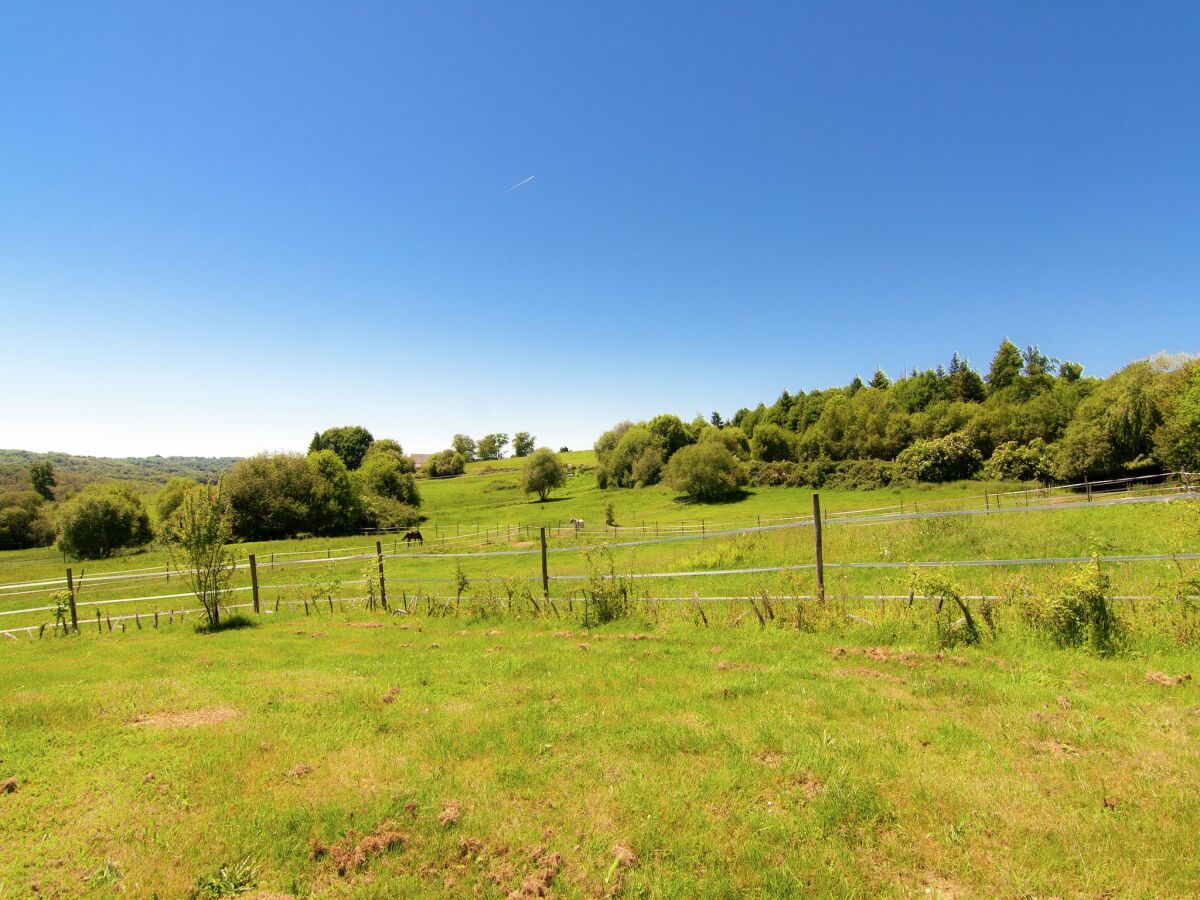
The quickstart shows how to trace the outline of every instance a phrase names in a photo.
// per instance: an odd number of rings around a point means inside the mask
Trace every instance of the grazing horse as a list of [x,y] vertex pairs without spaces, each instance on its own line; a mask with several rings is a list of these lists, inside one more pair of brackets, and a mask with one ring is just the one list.
[[579,518],[571,518],[570,521],[576,532],[578,532],[584,528],[585,523],[583,519]]
[[420,531],[415,529],[409,531],[403,536],[402,540],[407,543],[410,543],[414,541],[423,544],[423,537]]

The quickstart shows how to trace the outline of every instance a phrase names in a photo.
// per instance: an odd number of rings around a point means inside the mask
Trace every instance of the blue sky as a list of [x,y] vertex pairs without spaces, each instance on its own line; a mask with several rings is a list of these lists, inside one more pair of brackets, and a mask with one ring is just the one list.
[[101,454],[236,454],[303,448],[315,428],[358,422],[416,452],[444,448],[453,432],[531,431],[546,445],[584,447],[614,421],[672,411],[688,418],[872,374],[935,365],[957,351],[983,369],[1003,335],[1105,373],[1160,350],[1200,351],[1200,8],[1191,3],[576,4],[37,3],[0,8],[0,415],[0,446]]

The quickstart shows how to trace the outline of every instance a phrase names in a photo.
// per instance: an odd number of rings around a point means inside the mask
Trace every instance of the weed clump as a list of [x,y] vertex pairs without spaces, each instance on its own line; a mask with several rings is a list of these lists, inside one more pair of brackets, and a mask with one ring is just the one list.
[[[968,605],[962,594],[961,588],[945,575],[939,572],[926,572],[915,568],[910,575],[911,590],[935,601],[934,636],[936,646],[941,650],[960,645],[976,646],[982,643],[982,634]],[[994,630],[990,607],[985,607],[982,614],[990,630]]]
[[584,627],[592,627],[625,618],[629,615],[633,602],[630,580],[616,575],[611,550],[603,548],[595,554],[587,554],[589,573],[587,585],[584,589],[585,607]]
[[1077,567],[1065,580],[1058,590],[1040,602],[1025,600],[1021,606],[1021,613],[1033,628],[1049,636],[1054,643],[1061,647],[1078,647],[1103,656],[1118,652],[1120,641],[1120,624],[1109,599],[1111,579],[1103,572],[1098,555],[1091,563]]
[[233,863],[222,863],[214,873],[199,877],[189,893],[190,900],[214,900],[218,898],[234,896],[248,892],[255,886],[257,875],[257,867],[248,857]]

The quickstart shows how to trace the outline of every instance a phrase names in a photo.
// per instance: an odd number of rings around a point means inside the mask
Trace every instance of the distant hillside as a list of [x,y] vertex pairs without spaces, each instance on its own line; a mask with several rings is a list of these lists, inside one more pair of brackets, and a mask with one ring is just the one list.
[[39,453],[21,450],[0,450],[0,490],[27,489],[29,485],[28,468],[34,462],[48,461],[53,465],[58,484],[55,491],[60,498],[65,491],[76,490],[89,482],[118,480],[131,482],[148,492],[162,485],[171,477],[180,476],[202,481],[215,479],[239,461],[236,457],[155,456],[140,458],[112,458],[80,456],[57,452]]

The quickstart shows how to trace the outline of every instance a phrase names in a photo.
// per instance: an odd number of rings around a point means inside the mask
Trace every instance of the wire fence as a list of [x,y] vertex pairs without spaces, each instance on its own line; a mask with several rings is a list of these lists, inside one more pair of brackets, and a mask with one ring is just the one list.
[[[834,526],[870,527],[888,523],[963,516],[993,515],[1133,503],[1160,503],[1195,494],[1195,479],[1191,473],[1171,474],[997,493],[985,492],[977,497],[953,498],[829,512],[818,520],[813,516],[756,516],[754,520],[661,524],[590,529],[581,522],[546,531],[554,546],[541,541],[542,528],[518,524],[449,535],[415,546],[392,539],[390,550],[384,550],[384,540],[312,550],[280,551],[242,557],[233,564],[234,574],[251,574],[253,585],[227,588],[229,594],[279,594],[310,589],[313,581],[294,577],[278,582],[270,581],[271,572],[326,566],[326,580],[340,588],[365,584],[365,577],[334,577],[333,567],[376,559],[382,575],[385,558],[392,563],[391,577],[424,587],[455,582],[449,578],[430,577],[411,570],[397,575],[396,563],[542,556],[542,576],[476,576],[475,581],[494,584],[503,581],[544,582],[548,599],[550,583],[586,582],[592,575],[548,574],[546,559],[553,554],[580,554],[602,549],[637,548],[784,530]],[[19,608],[0,609],[0,617],[38,616],[61,608],[43,604],[66,588],[77,608],[145,604],[156,607],[193,596],[186,588],[188,571],[164,564],[81,575],[75,583],[58,576],[0,584],[0,601],[17,600]],[[656,571],[631,571],[622,576],[637,581],[722,577],[739,578],[816,570],[871,570],[1070,565],[1085,562],[1092,557],[1032,557],[999,559],[909,560],[821,560],[819,535],[817,562]],[[1127,564],[1195,562],[1200,553],[1143,553],[1099,557],[1104,563]],[[133,595],[127,595],[133,587],[144,588]],[[172,579],[181,586],[172,591]]]

